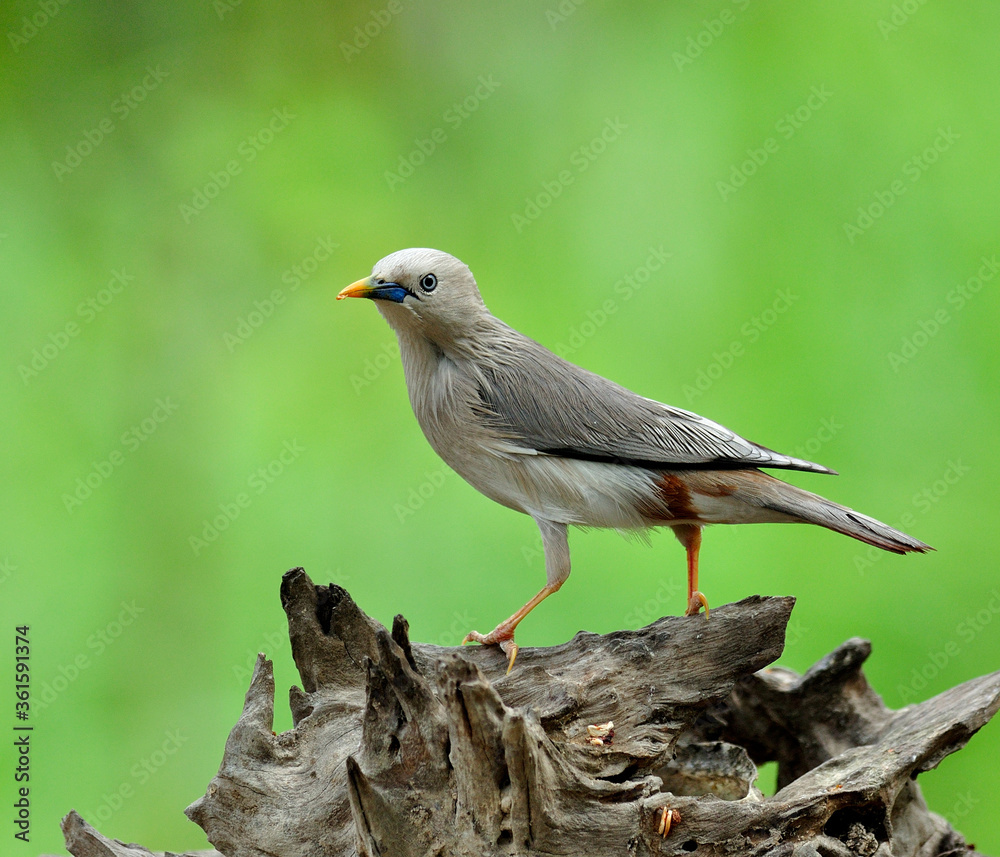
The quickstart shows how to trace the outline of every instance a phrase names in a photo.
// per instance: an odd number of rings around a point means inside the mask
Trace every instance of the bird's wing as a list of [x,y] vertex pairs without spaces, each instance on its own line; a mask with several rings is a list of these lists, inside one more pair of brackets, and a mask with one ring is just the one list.
[[822,465],[781,454],[745,439],[721,425],[690,412],[651,400],[562,359],[539,344],[509,329],[516,342],[508,335],[501,348],[491,348],[490,360],[479,364],[477,415],[492,430],[502,435],[513,447],[526,453],[540,453],[587,460],[636,465],[658,469],[712,468],[719,469],[765,467],[835,473]]

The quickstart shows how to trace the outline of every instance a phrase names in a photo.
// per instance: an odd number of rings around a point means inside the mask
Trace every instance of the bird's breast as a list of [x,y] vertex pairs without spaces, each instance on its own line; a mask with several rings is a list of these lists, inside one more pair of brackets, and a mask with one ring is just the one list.
[[475,367],[464,365],[429,347],[408,355],[404,347],[403,352],[409,394],[414,413],[430,445],[447,465],[483,494],[501,504],[533,516],[570,524],[627,529],[646,527],[655,523],[678,522],[696,517],[683,481],[666,479],[643,468],[592,461],[541,453],[484,419],[484,404],[481,400]]

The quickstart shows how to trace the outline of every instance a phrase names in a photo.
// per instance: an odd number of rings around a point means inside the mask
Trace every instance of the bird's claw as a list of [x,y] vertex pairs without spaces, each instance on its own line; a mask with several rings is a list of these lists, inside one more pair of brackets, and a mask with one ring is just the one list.
[[695,590],[691,595],[689,601],[685,614],[687,616],[697,616],[703,606],[704,607],[706,620],[709,616],[709,606],[705,595],[699,591]]
[[508,658],[507,675],[511,672],[520,647],[515,643],[513,631],[506,630],[499,626],[486,636],[476,631],[470,631],[462,641],[462,645],[471,642],[475,642],[485,645],[498,645]]

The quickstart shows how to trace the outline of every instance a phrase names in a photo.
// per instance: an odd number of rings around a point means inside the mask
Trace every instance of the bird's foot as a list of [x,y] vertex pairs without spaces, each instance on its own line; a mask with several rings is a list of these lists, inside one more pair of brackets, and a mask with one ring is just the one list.
[[685,612],[685,616],[697,616],[703,606],[704,607],[706,619],[709,617],[709,606],[705,595],[699,591],[695,590],[690,596],[687,608]]
[[519,649],[514,640],[514,629],[505,623],[500,624],[488,634],[484,635],[476,631],[470,631],[462,641],[463,645],[470,642],[475,642],[485,645],[499,645],[501,649],[508,658],[507,675],[511,671]]

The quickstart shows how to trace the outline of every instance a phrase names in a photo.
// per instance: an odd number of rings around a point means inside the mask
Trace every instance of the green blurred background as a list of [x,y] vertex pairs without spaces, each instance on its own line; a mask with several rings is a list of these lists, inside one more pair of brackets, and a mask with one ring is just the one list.
[[[338,581],[380,622],[404,612],[416,640],[456,644],[471,627],[486,631],[540,587],[544,568],[534,523],[482,497],[443,467],[422,437],[409,408],[392,334],[368,303],[335,304],[336,292],[389,252],[414,245],[446,249],[471,265],[492,311],[527,334],[643,394],[698,411],[764,444],[833,466],[841,477],[793,476],[791,480],[907,529],[939,550],[927,556],[892,557],[817,528],[747,527],[710,530],[702,554],[702,585],[714,605],[762,592],[798,597],[783,663],[800,671],[854,634],[874,641],[867,676],[894,708],[1000,667],[1000,586],[991,531],[998,508],[998,131],[1000,9],[995,4],[843,3],[380,3],[367,4],[91,3],[5,3],[0,18],[0,232],[3,435],[0,594],[7,647],[0,655],[0,684],[8,689],[2,721],[13,726],[13,626],[31,624],[33,683],[32,842],[15,853],[63,852],[57,820],[74,807],[106,834],[161,850],[206,847],[204,836],[182,813],[214,776],[259,650],[275,659],[278,731],[290,727],[285,690],[296,681],[278,597],[281,573],[301,564],[317,582]],[[604,531],[572,535],[575,575],[518,630],[521,645],[557,644],[577,632],[635,627],[684,608],[684,555],[669,532],[654,534],[652,549]],[[1000,723],[920,780],[929,802],[986,852],[1000,853],[1000,806],[994,784]],[[14,801],[9,740],[3,740],[3,806]]]

